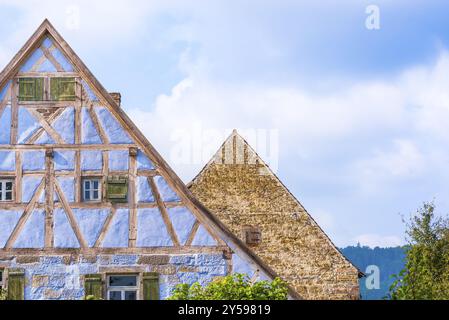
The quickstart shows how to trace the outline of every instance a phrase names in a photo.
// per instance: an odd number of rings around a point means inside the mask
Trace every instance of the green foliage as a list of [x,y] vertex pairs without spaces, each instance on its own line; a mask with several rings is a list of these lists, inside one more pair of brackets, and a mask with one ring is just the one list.
[[271,282],[267,281],[262,281],[252,282],[245,274],[234,274],[223,277],[218,277],[204,287],[197,282],[191,285],[185,284],[181,284],[176,287],[172,295],[168,300],[287,300],[287,284],[279,278],[277,278]]
[[88,295],[84,297],[84,300],[102,300],[104,299],[98,298],[97,298],[93,295]]
[[406,223],[408,240],[409,244],[406,255],[406,264],[404,269],[396,276],[396,280],[392,285],[390,289],[391,299],[425,300],[449,299],[449,239],[448,218],[436,217],[434,211],[436,206],[432,203],[424,203],[423,207],[418,210]]
[[7,291],[4,289],[0,288],[0,301],[7,300]]
[[367,246],[360,246],[360,244],[356,246],[350,246],[340,249],[343,254],[363,272],[364,272],[369,265],[375,265],[379,267],[380,271],[380,289],[367,289],[366,282],[367,278],[364,277],[359,280],[360,286],[360,292],[362,300],[380,300],[388,295],[390,287],[394,281],[393,275],[397,274],[405,267],[405,255],[406,247],[399,247],[381,248],[379,247],[371,248]]

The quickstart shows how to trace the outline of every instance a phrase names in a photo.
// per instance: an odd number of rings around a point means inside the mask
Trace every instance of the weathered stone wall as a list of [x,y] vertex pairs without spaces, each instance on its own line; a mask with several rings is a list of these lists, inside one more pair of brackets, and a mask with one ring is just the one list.
[[306,299],[355,299],[359,298],[358,279],[358,270],[346,260],[340,252],[333,246],[328,238],[300,204],[279,181],[263,164],[229,164],[211,163],[193,182],[190,188],[194,195],[238,236],[242,239],[242,226],[251,225],[260,227],[262,234],[262,243],[252,249],[271,267],[295,288],[299,295]]
[[222,254],[187,254],[153,255],[118,254],[112,255],[71,255],[49,256],[13,256],[0,258],[0,268],[25,268],[25,300],[36,300],[59,299],[63,300],[82,299],[84,295],[84,274],[111,274],[123,272],[128,273],[156,272],[160,274],[160,299],[166,299],[177,284],[182,283],[192,283],[197,281],[204,285],[215,277],[226,275],[229,271],[228,262]]

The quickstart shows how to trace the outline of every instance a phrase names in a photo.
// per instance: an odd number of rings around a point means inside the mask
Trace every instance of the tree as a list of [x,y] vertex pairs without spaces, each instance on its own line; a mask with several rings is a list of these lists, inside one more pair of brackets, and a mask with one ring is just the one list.
[[406,223],[407,231],[406,231],[408,243],[406,254],[406,264],[404,269],[396,276],[396,280],[390,288],[390,295],[391,299],[424,300],[449,299],[449,239],[448,218],[435,217],[435,205],[431,202],[425,204]]
[[197,282],[191,285],[185,284],[181,284],[177,285],[173,292],[172,296],[167,299],[169,300],[287,300],[287,284],[278,277],[271,282],[267,281],[260,281],[254,282],[249,279],[249,277],[243,274],[233,274],[223,277],[218,277],[203,287]]

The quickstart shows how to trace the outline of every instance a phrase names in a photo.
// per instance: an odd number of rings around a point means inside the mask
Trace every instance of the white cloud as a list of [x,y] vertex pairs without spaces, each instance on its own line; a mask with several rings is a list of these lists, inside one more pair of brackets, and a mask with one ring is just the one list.
[[359,243],[363,246],[368,246],[372,248],[377,247],[390,247],[401,246],[405,244],[404,240],[397,236],[385,236],[377,234],[363,234],[354,238],[352,242],[355,243]]

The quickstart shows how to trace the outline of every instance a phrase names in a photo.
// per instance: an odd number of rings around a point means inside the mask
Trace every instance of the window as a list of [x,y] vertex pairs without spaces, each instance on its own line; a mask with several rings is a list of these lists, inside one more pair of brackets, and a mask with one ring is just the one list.
[[108,275],[107,290],[107,300],[137,300],[138,294],[138,275]]
[[43,96],[44,78],[19,78],[19,101],[43,101]]
[[112,202],[118,203],[121,202],[126,202],[127,200],[128,188],[128,180],[127,176],[109,176],[107,180],[107,198]]
[[75,101],[76,99],[75,89],[76,83],[75,78],[63,78],[55,77],[50,79],[51,97],[51,101]]
[[84,179],[83,182],[83,197],[84,201],[99,201],[101,198],[101,188],[100,179],[92,179],[88,178],[90,179]]
[[12,201],[13,199],[13,180],[3,179],[5,180],[0,180],[0,202],[3,201]]
[[262,237],[260,228],[256,226],[243,226],[242,230],[244,241],[247,245],[251,246],[255,246],[259,245],[262,241]]

